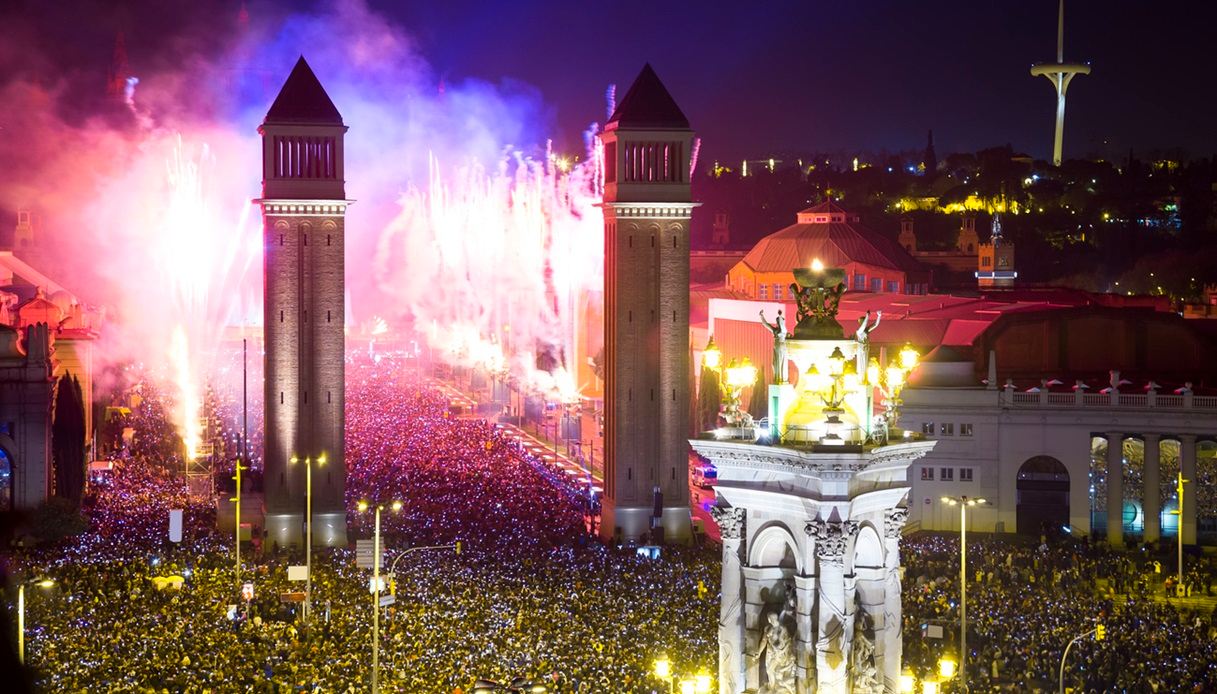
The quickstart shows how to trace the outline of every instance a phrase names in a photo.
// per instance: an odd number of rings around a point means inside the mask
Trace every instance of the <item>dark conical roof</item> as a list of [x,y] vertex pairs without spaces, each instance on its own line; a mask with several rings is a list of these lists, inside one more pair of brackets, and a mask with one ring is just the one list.
[[342,125],[342,117],[304,58],[301,56],[266,115],[264,122]]
[[690,129],[690,123],[652,68],[648,62],[616,107],[608,123],[616,123],[618,128],[669,129]]

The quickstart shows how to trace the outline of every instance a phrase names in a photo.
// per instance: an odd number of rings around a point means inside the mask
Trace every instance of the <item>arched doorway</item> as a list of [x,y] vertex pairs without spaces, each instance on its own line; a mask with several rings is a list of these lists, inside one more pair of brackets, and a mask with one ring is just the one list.
[[1065,466],[1058,460],[1050,456],[1037,456],[1029,459],[1020,467],[1017,474],[1016,495],[1017,533],[1038,536],[1046,526],[1057,530],[1069,524],[1069,500],[1070,478]]
[[13,507],[14,490],[13,487],[13,461],[8,452],[5,448],[0,447],[0,511],[11,511]]

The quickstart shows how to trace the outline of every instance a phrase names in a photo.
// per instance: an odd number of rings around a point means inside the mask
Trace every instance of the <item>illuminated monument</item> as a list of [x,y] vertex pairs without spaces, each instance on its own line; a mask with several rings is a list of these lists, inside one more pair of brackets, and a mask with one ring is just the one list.
[[313,544],[342,545],[346,543],[344,436],[344,218],[346,206],[343,163],[343,136],[347,129],[339,113],[302,56],[294,68],[259,128],[263,141],[263,190],[261,199],[264,240],[264,298],[265,493],[267,540],[282,545],[302,543],[306,503],[304,463],[290,464],[291,457],[314,460],[325,455],[325,465],[316,468],[312,484]]
[[606,416],[602,535],[633,540],[660,528],[665,540],[684,541],[691,537],[688,479],[689,376],[689,223],[693,206],[690,190],[691,133],[689,122],[650,66],[646,65],[617,107],[601,135],[604,147],[605,292]]
[[1045,63],[1036,65],[1031,68],[1031,75],[1048,77],[1057,91],[1057,103],[1053,158],[1054,165],[1060,166],[1062,159],[1063,131],[1067,88],[1075,76],[1089,74],[1091,70],[1089,64],[1065,63],[1063,57],[1064,17],[1064,0],[1060,0],[1058,19],[1058,40],[1057,61],[1053,63]]
[[[738,360],[724,370],[729,386],[728,425],[689,442],[697,452],[715,464],[717,506],[711,509],[722,535],[722,593],[719,622],[719,693],[829,694],[901,692],[902,628],[900,539],[907,516],[908,467],[933,449],[936,443],[895,429],[900,391],[918,356],[908,347],[884,365],[886,354],[870,355],[869,335],[882,318],[867,313],[848,337],[836,318],[840,298],[845,291],[845,271],[824,267],[817,259],[810,268],[796,268],[790,291],[797,301],[798,319],[792,334],[785,334],[782,321],[766,325],[774,334],[775,382],[768,386],[768,428],[752,427],[750,417],[738,415]],[[707,365],[727,357],[716,352]]]

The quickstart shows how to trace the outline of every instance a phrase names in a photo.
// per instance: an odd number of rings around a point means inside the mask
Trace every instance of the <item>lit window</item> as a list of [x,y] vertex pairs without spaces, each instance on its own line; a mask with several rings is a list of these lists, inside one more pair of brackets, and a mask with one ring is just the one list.
[[940,426],[940,435],[945,436],[954,436],[954,423],[942,423]]
[[857,272],[854,276],[854,290],[859,291],[865,291],[866,287],[866,279],[865,275]]
[[935,432],[935,426],[933,422],[926,422],[922,424],[921,432],[923,435],[927,435],[932,436]]
[[871,278],[871,292],[878,293],[882,292],[883,282],[882,278]]
[[940,477],[941,481],[954,481],[954,468],[944,467],[940,469]]
[[960,468],[960,473],[959,478],[961,482],[969,482],[973,481],[973,470],[970,468]]
[[758,285],[758,289],[759,293],[758,298],[761,300],[768,300],[768,293],[769,285],[763,283]]
[[934,469],[931,467],[921,467],[921,481],[934,481]]
[[776,282],[773,286],[773,300],[782,300],[782,285]]
[[959,428],[959,436],[970,437],[973,435],[973,427],[972,423],[960,423]]

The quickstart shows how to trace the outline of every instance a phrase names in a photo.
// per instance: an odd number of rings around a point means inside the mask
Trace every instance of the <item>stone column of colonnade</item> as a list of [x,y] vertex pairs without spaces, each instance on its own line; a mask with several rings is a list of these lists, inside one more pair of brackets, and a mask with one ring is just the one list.
[[812,575],[795,576],[795,584],[797,604],[796,611],[796,651],[798,694],[817,694],[816,676],[815,625],[813,621],[815,610],[817,575]]
[[902,670],[902,603],[901,564],[899,544],[908,515],[908,508],[893,508],[884,512],[884,619],[881,632],[877,624],[875,635],[878,667],[882,677],[885,691],[890,692],[899,691],[899,680]]
[[739,694],[744,691],[744,606],[743,571],[746,510],[738,507],[729,508],[713,507],[711,512],[721,532],[722,544],[722,563],[719,629],[719,674],[720,694]]
[[1106,536],[1110,547],[1123,547],[1124,543],[1123,532],[1123,444],[1124,434],[1116,432],[1106,433],[1107,443],[1106,465],[1107,471],[1107,514],[1106,523],[1107,527]]
[[1183,478],[1188,481],[1184,484],[1183,505],[1183,513],[1180,519],[1179,531],[1182,535],[1183,543],[1194,545],[1197,539],[1197,512],[1195,488],[1197,483],[1197,436],[1193,434],[1183,434],[1178,437],[1180,441],[1179,462],[1180,468]]
[[1143,456],[1143,484],[1142,509],[1144,518],[1143,533],[1143,541],[1147,543],[1159,541],[1161,533],[1160,438],[1160,434],[1144,434],[1142,438],[1144,451]]
[[806,533],[815,540],[815,551],[818,561],[818,609],[816,650],[817,694],[845,694],[849,688],[848,674],[849,642],[852,635],[852,607],[847,602],[844,559],[847,543],[858,531],[858,523],[853,521],[831,521],[818,520],[807,523]]
[[743,579],[744,596],[743,615],[744,629],[742,649],[744,672],[744,691],[758,691],[760,687],[760,646],[764,625],[762,621],[766,606],[761,595],[763,569],[746,566],[740,567]]

